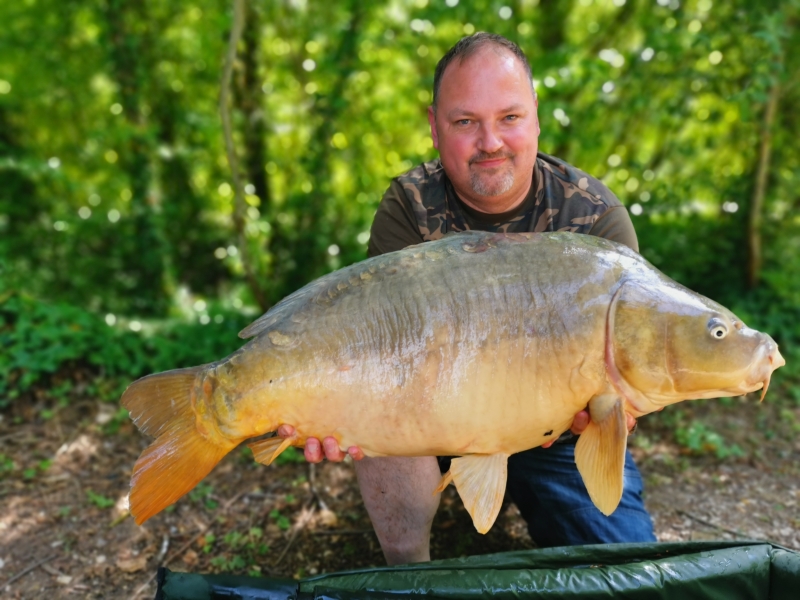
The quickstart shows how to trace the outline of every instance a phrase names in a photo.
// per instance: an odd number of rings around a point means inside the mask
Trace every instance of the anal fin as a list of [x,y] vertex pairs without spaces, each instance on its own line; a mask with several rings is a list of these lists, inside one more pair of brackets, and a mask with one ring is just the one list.
[[590,424],[580,436],[575,448],[575,462],[592,501],[599,510],[607,516],[615,511],[621,499],[623,488],[625,455],[628,433],[622,399],[614,395],[595,396],[589,403]]
[[247,444],[249,448],[253,451],[254,459],[258,462],[269,466],[276,458],[295,442],[295,438],[290,438],[270,437]]
[[[494,523],[502,505],[506,487],[508,454],[499,453],[490,455],[471,455],[455,458],[451,462],[450,474],[458,492],[467,510],[472,518],[477,531],[482,534],[486,533]],[[441,483],[445,483],[444,477]]]

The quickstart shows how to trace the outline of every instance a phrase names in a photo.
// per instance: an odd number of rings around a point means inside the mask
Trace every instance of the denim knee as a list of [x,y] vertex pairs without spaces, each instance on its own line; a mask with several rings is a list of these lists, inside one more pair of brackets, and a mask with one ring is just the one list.
[[592,503],[574,461],[574,443],[561,443],[547,449],[537,448],[510,456],[507,490],[526,521],[532,538],[539,547],[622,542],[644,542],[656,540],[651,519],[644,506],[642,480],[630,453],[626,452],[623,495],[618,508],[607,518]]

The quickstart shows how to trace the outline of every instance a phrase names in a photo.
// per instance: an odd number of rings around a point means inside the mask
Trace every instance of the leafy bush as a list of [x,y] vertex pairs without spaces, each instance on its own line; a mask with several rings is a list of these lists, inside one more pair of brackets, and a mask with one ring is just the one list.
[[744,452],[737,444],[730,444],[718,433],[708,427],[700,421],[693,420],[686,426],[679,426],[675,432],[677,442],[683,447],[695,454],[712,454],[721,459],[746,456]]
[[155,324],[140,332],[107,325],[102,317],[79,307],[62,304],[48,304],[20,294],[8,294],[0,299],[0,407],[4,407],[37,384],[49,385],[51,377],[57,372],[85,369],[96,375],[95,390],[102,399],[116,400],[126,385],[138,377],[155,372],[201,364],[220,359],[243,344],[236,334],[252,319],[238,313],[217,311],[218,322],[212,321],[205,325],[174,319]]

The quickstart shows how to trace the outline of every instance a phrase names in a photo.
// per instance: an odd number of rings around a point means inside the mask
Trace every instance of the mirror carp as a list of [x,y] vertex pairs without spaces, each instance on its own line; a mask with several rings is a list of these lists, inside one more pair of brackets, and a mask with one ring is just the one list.
[[[588,408],[592,422],[576,443],[575,461],[592,500],[604,514],[612,514],[621,499],[627,434],[626,413],[639,417],[683,400],[740,395],[762,389],[765,395],[773,370],[785,364],[772,337],[747,327],[726,308],[674,282],[629,248],[598,237],[571,233],[517,233],[464,232],[357,263],[319,278],[287,297],[239,334],[251,340],[230,356],[210,364],[146,376],[130,385],[121,399],[140,431],[156,438],[137,460],[132,473],[130,507],[138,525],[176,501],[201,481],[228,452],[247,439],[257,461],[268,465],[289,446],[303,447],[307,438],[333,435],[343,449],[358,445],[366,456],[456,456],[435,493],[453,481],[478,531],[485,534],[495,521],[505,493],[508,455],[547,443],[570,428],[575,413]],[[262,437],[284,423],[295,427],[294,438]]]

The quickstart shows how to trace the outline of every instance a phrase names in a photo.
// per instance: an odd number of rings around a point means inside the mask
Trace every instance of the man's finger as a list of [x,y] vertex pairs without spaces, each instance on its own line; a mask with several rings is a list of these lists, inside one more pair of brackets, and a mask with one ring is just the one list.
[[626,412],[627,422],[628,433],[633,433],[636,428],[637,424],[637,420],[632,416]]
[[352,446],[348,448],[348,454],[355,460],[362,460],[365,456],[362,450],[357,446]]
[[574,415],[573,423],[570,429],[572,433],[576,435],[580,435],[587,427],[590,421],[590,416],[587,410],[583,410]]
[[277,432],[278,436],[285,439],[294,436],[295,430],[293,426],[287,424],[283,424],[279,426]]
[[338,441],[334,438],[330,436],[323,439],[323,447],[326,458],[331,461],[340,462],[344,459],[344,454],[339,447]]
[[315,438],[307,438],[304,450],[304,455],[307,461],[313,463],[318,463],[322,461],[322,455],[321,446],[319,440]]

